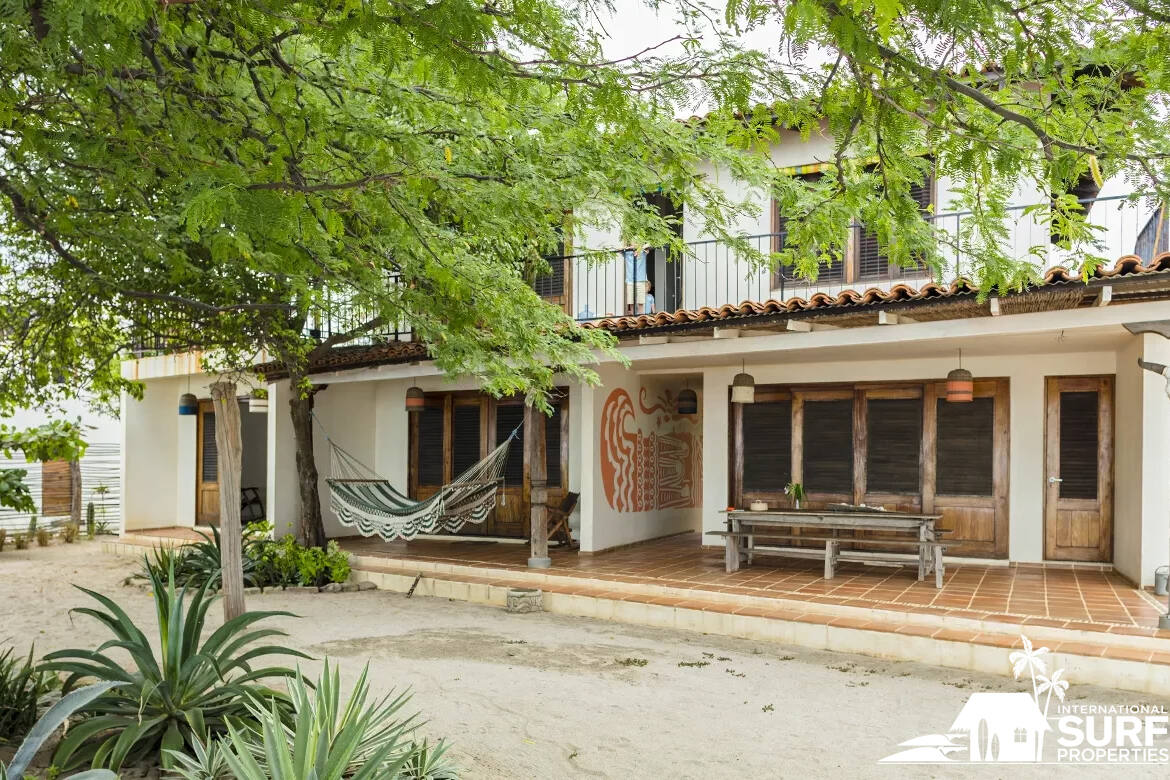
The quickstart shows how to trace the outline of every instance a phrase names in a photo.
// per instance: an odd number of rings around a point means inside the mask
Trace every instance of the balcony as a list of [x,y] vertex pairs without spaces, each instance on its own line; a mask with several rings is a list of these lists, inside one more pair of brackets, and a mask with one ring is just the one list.
[[[916,287],[931,281],[949,282],[959,277],[974,278],[973,260],[957,248],[957,238],[970,230],[970,212],[959,212],[930,216],[944,261],[941,272],[892,266],[882,255],[874,237],[855,224],[845,262],[822,268],[817,280],[795,277],[789,269],[770,270],[752,265],[746,254],[722,241],[704,240],[686,243],[684,251],[674,256],[665,247],[628,250],[549,258],[550,273],[537,279],[533,286],[543,299],[560,307],[582,323],[611,317],[736,304],[749,300],[807,298],[819,292],[834,296],[847,289],[889,288],[899,283]],[[1170,230],[1165,207],[1154,208],[1123,195],[1081,200],[1099,241],[1094,253],[1110,261],[1133,253],[1146,261],[1170,248]],[[1037,207],[1017,206],[1009,208],[1003,227],[1004,252],[1044,268],[1080,266],[1080,258],[1052,238],[1049,227],[1038,219]],[[311,315],[305,334],[316,340],[348,332],[371,317],[342,294],[330,295]],[[413,333],[407,320],[387,324],[347,343],[354,346],[413,340]],[[761,256],[784,246],[785,233],[775,232],[750,236],[743,240]],[[165,336],[135,354],[168,351]],[[397,276],[387,276],[388,287],[403,283]]]
[[[615,251],[610,260],[578,255],[549,259],[555,271],[536,288],[548,300],[563,305],[580,322],[619,316],[736,304],[749,300],[807,298],[819,292],[834,295],[844,290],[887,289],[899,283],[916,287],[931,281],[945,282],[976,276],[973,259],[959,249],[960,238],[971,231],[971,212],[955,212],[928,217],[938,238],[943,264],[940,272],[894,266],[881,254],[875,238],[860,225],[853,225],[847,256],[841,263],[823,267],[817,279],[798,278],[788,269],[771,270],[754,267],[725,241],[690,241],[681,255],[672,257],[666,247]],[[1165,208],[1153,209],[1122,195],[1081,200],[1099,243],[1092,251],[1110,262],[1130,253],[1147,261],[1170,248]],[[1058,266],[1080,267],[1082,254],[1063,248],[1050,232],[1050,226],[1040,221],[1036,207],[1018,206],[1009,208],[1004,226],[1004,253],[1047,269]],[[753,235],[745,239],[752,249],[764,255],[783,246],[784,232]]]

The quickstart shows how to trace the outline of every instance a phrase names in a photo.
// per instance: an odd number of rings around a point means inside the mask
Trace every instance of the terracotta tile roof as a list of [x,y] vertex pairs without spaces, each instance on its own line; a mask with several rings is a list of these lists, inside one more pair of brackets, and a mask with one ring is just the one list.
[[[625,332],[762,316],[821,311],[827,314],[858,307],[890,304],[942,302],[977,295],[977,287],[965,280],[958,280],[948,285],[930,282],[916,288],[906,284],[897,284],[888,289],[870,288],[862,292],[852,289],[846,289],[835,295],[819,292],[806,299],[798,296],[786,300],[748,301],[720,306],[608,318],[583,324],[584,327],[607,329],[620,335]],[[1146,264],[1136,255],[1123,256],[1110,267],[1097,268],[1088,281],[1135,277],[1170,271],[1170,251],[1159,255]],[[1041,281],[1017,295],[1027,296],[1052,288],[1085,282],[1082,275],[1061,267],[1048,269]]]
[[[418,342],[393,341],[381,344],[345,346],[332,349],[324,356],[313,361],[309,367],[309,374],[321,373],[334,370],[351,369],[390,364],[406,363],[428,359],[427,351],[425,345]],[[277,363],[272,362],[257,365],[254,370],[270,381],[287,378],[287,371]]]
[[[794,297],[783,301],[769,300],[644,315],[616,317],[581,324],[585,327],[609,329],[620,337],[637,335],[648,330],[712,326],[724,321],[797,315],[825,316],[842,325],[872,324],[872,307],[915,306],[916,319],[951,319],[986,314],[986,304],[976,305],[977,288],[964,280],[945,285],[931,282],[916,288],[906,284],[896,284],[888,290],[871,288],[861,292],[849,289],[834,295],[815,293],[808,298]],[[407,363],[429,359],[426,346],[418,342],[393,341],[382,344],[338,347],[309,366],[310,374],[383,365]],[[1006,314],[1076,306],[1090,292],[1084,286],[1082,276],[1063,268],[1053,268],[1046,272],[1042,281],[1019,294],[1012,295],[1004,305]],[[1165,272],[1169,286],[1158,297],[1170,297],[1170,251],[1159,255],[1147,264],[1135,255],[1121,257],[1113,266],[1096,270],[1089,280],[1135,279]],[[287,377],[287,373],[276,362],[257,365],[255,370],[271,381]],[[857,316],[857,323],[849,320],[850,314]]]

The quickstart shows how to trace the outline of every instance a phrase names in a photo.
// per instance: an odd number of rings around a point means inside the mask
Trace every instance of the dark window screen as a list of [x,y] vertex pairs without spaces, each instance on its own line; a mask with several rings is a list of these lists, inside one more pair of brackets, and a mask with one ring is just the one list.
[[853,494],[853,399],[820,401],[805,401],[803,425],[803,486],[807,492]]
[[994,398],[975,398],[971,403],[954,403],[938,398],[937,410],[936,493],[943,495],[993,496],[994,416]]
[[[522,425],[524,417],[525,407],[519,403],[510,405],[499,405],[496,410],[496,444],[501,444],[517,427]],[[517,438],[512,441],[504,469],[504,479],[510,486],[519,486],[523,480],[524,430],[521,426],[517,432]]]
[[560,404],[553,404],[553,414],[545,420],[546,470],[547,485],[551,487],[558,487],[562,486],[561,439],[562,410]]
[[538,276],[533,283],[533,287],[537,294],[543,297],[563,296],[565,287],[565,270],[566,262],[564,258],[548,258],[550,269],[548,273]]
[[452,449],[453,475],[458,476],[480,460],[481,412],[480,404],[473,405],[455,405],[453,409],[452,432]]
[[202,464],[202,481],[206,483],[213,483],[218,482],[218,455],[216,435],[216,420],[214,412],[202,412],[203,433],[201,458]]
[[782,491],[791,479],[791,401],[776,401],[742,405],[743,476],[742,483],[744,491]]
[[1064,392],[1060,394],[1060,443],[1059,447],[1060,473],[1059,493],[1061,498],[1078,499],[1096,499],[1098,484],[1098,393],[1094,391]]
[[920,458],[922,431],[922,399],[870,399],[867,406],[867,492],[907,494],[918,494],[920,490]]
[[[856,257],[858,277],[862,279],[884,278],[890,276],[889,260],[881,251],[876,232],[862,226],[858,231],[855,253]],[[933,180],[929,175],[922,184],[911,186],[910,195],[919,205],[922,211],[926,211],[932,203]]]
[[443,481],[444,449],[444,410],[440,407],[426,407],[419,413],[418,428],[418,481],[419,485],[434,486],[441,485]]

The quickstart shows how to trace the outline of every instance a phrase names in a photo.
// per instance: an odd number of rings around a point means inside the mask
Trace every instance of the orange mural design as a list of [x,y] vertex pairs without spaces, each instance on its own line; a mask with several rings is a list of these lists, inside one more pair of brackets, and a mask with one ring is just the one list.
[[[638,512],[659,509],[697,507],[701,505],[701,435],[688,432],[674,432],[645,435],[638,426],[633,401],[625,389],[612,390],[604,405],[601,416],[600,437],[601,473],[605,495],[610,506],[620,512]],[[645,414],[658,414],[657,423],[661,424],[680,418],[669,411],[674,407],[668,390],[660,399],[660,403],[647,408],[644,387],[639,398],[639,404]]]

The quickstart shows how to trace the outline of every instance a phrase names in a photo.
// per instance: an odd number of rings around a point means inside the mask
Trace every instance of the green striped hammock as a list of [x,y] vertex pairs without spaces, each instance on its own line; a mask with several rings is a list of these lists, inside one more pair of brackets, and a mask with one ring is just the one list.
[[497,489],[503,478],[503,471],[510,445],[517,432],[511,435],[485,458],[472,466],[429,498],[417,502],[405,495],[330,439],[332,455],[332,477],[326,480],[330,493],[330,506],[344,526],[356,528],[365,537],[377,536],[386,541],[410,540],[419,534],[456,533],[468,523],[481,524],[495,506]]

